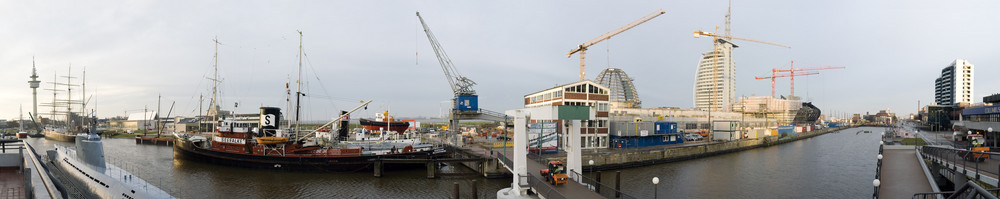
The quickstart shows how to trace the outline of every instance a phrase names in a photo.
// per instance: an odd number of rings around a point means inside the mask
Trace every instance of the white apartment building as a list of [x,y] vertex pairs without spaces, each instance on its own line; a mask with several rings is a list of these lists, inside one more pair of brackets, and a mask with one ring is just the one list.
[[974,75],[974,66],[966,60],[962,59],[956,59],[951,65],[942,69],[941,76],[935,80],[935,102],[939,105],[955,105],[962,103],[972,104]]

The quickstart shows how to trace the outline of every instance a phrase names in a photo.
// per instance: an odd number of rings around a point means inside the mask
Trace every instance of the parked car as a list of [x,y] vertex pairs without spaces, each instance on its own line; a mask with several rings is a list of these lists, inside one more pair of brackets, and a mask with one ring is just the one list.
[[684,136],[686,141],[697,141],[704,140],[704,137],[698,134],[687,134]]

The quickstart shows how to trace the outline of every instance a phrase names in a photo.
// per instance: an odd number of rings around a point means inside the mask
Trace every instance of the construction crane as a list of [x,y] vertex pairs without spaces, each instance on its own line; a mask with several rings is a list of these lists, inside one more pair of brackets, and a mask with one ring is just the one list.
[[472,85],[476,84],[475,82],[461,75],[448,57],[443,48],[418,12],[415,12],[421,23],[429,41],[433,49],[445,75],[453,91],[455,96],[475,96],[476,92],[472,89]]
[[[449,130],[459,134],[458,126],[460,117],[465,116],[478,116],[482,115],[478,107],[478,97],[472,87],[476,82],[461,75],[448,57],[443,48],[418,12],[416,14],[423,27],[425,33],[433,49],[453,92],[454,96],[452,103],[452,108],[449,117]],[[457,143],[458,140],[453,141]]]
[[[787,72],[792,75],[790,77],[790,95],[794,96],[794,77],[796,73],[796,71],[812,71],[816,70],[837,69],[843,69],[847,67],[841,66],[828,66],[816,67],[798,68],[794,68],[794,59],[791,63],[790,68],[787,70],[772,69],[772,74],[774,74],[780,72]],[[773,87],[772,89],[772,97],[773,95]]]
[[775,79],[781,77],[786,77],[803,76],[820,74],[817,72],[813,72],[793,73],[777,74],[776,75],[777,71],[776,69],[772,69],[772,74],[771,76],[763,77],[755,77],[756,80],[769,79],[771,80],[771,85],[772,89],[771,90],[772,98],[775,97]]
[[635,21],[624,26],[611,31],[597,37],[580,45],[576,48],[572,49],[567,53],[567,57],[571,57],[575,53],[579,52],[580,62],[580,67],[579,80],[582,81],[585,79],[585,53],[588,48],[589,47],[595,44],[608,39],[613,36],[630,29],[665,13],[664,9],[660,9]]
[[754,42],[778,46],[786,48],[790,48],[792,47],[786,45],[770,42],[757,40],[732,36],[722,35],[718,35],[714,33],[705,32],[700,30],[698,30],[693,33],[695,38],[698,38],[702,36],[707,36],[712,37],[718,39],[719,37],[736,40],[741,40]]

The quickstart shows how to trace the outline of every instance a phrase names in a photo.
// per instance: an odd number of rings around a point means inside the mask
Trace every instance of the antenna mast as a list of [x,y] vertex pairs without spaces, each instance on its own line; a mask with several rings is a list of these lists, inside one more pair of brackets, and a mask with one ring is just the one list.
[[300,97],[303,95],[301,91],[301,83],[302,53],[303,55],[302,48],[302,40],[303,38],[302,31],[297,31],[300,35],[300,42],[298,66],[298,71],[297,88],[296,97],[295,124],[295,128],[294,128],[296,137],[297,139],[299,134],[300,114]]

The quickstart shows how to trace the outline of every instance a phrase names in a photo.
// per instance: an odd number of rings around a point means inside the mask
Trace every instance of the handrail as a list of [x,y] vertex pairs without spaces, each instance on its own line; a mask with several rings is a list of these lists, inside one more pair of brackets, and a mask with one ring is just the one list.
[[937,198],[940,196],[949,195],[948,199],[961,198],[978,198],[995,199],[999,199],[990,191],[994,192],[999,189],[990,189],[988,190],[983,188],[971,180],[969,180],[961,187],[957,191],[943,192],[933,192],[917,193],[912,196],[912,199],[932,197]]
[[529,172],[527,176],[528,180],[527,181],[530,186],[535,189],[536,193],[542,196],[547,199],[567,199],[567,197],[561,193],[545,182],[541,180]]
[[625,193],[622,191],[615,189],[611,186],[606,185],[586,176],[579,173],[575,171],[570,171],[569,174],[572,178],[576,177],[576,179],[580,179],[580,183],[584,184],[586,186],[591,190],[606,198],[615,198],[616,194],[619,195],[619,198],[633,199],[637,197],[635,197]]
[[920,153],[926,157],[932,158],[932,160],[949,163],[957,167],[963,167],[963,174],[968,174],[964,172],[975,172],[970,176],[977,180],[982,180],[983,173],[1000,176],[1000,166],[993,166],[995,167],[986,166],[1000,161],[1000,153],[994,152],[974,151],[963,149],[948,148],[933,146],[924,146],[920,148]]
[[56,188],[57,187],[47,173],[45,173],[45,167],[43,167],[38,155],[30,144],[26,144],[27,147],[25,148],[31,158],[31,163],[35,166],[33,170],[39,177],[45,186],[46,190],[52,198],[62,198],[62,196]]

